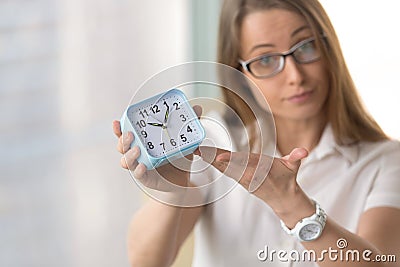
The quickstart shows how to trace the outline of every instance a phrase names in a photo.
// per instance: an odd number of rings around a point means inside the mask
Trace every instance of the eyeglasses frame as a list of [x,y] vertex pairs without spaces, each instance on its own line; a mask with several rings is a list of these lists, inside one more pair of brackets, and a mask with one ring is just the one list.
[[[291,48],[287,51],[282,53],[270,53],[264,54],[254,58],[247,61],[244,61],[240,59],[238,61],[243,69],[247,71],[256,78],[269,78],[279,73],[284,69],[285,61],[287,56],[292,56],[296,51],[299,47],[303,46],[303,45],[316,40],[317,39],[313,36],[312,36],[296,44]],[[280,56],[284,58],[280,62],[280,64],[276,71],[268,75],[259,76],[254,74],[249,67],[250,64],[258,60],[266,57],[267,56]],[[307,61],[299,61],[294,55],[293,58],[297,63],[302,64],[306,64],[314,62],[319,60],[321,56],[318,57],[314,59]],[[321,38],[325,38],[325,35],[322,35]]]

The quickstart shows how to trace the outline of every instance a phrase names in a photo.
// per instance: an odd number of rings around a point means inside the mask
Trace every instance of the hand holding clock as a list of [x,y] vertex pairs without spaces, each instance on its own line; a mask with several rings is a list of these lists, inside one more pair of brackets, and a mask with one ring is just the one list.
[[197,115],[190,104],[189,100],[181,90],[174,88],[167,91],[128,106],[123,115],[120,121],[121,133],[132,132],[134,137],[131,147],[137,145],[140,149],[140,154],[136,161],[144,164],[149,169],[156,168],[176,159],[181,158],[192,153],[205,138],[205,131],[197,117]]
[[[163,191],[169,191],[173,190],[173,186],[165,181],[165,180],[179,186],[187,186],[189,179],[189,172],[177,168],[169,163],[155,169],[147,170],[146,166],[142,163],[137,162],[141,152],[138,146],[130,147],[134,139],[134,135],[130,132],[122,134],[120,122],[115,120],[113,123],[113,132],[118,138],[117,149],[122,155],[120,163],[123,168],[131,170],[135,178],[147,187]],[[193,155],[191,154],[182,159],[183,165],[190,165]],[[200,117],[202,110],[200,106],[194,106],[193,108],[196,114]],[[186,170],[190,169],[190,166],[186,166]],[[154,126],[159,126],[156,121]],[[164,117],[168,119],[168,113]]]

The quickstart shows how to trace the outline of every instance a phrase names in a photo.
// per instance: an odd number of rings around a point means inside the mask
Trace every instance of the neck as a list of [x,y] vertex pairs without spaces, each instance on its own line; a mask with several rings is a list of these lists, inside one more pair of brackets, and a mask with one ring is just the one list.
[[303,120],[291,120],[275,117],[275,121],[277,132],[277,147],[282,155],[288,155],[294,148],[299,147],[305,148],[309,151],[313,150],[320,140],[321,136],[326,124],[326,117],[322,115],[315,118]]

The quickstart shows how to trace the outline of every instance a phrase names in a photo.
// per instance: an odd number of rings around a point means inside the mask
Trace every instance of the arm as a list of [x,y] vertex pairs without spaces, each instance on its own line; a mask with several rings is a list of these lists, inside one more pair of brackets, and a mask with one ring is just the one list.
[[377,247],[380,251],[381,255],[396,255],[396,262],[389,263],[385,266],[398,266],[400,259],[400,210],[396,208],[384,207],[380,207],[378,208],[373,208],[366,211],[361,217],[357,232],[359,236],[369,241]]
[[[378,255],[396,255],[398,264],[400,252],[400,231],[398,226],[400,225],[400,209],[392,208],[379,207],[368,210],[361,217],[356,234],[350,232],[336,223],[328,217],[326,225],[320,238],[311,242],[303,242],[302,244],[306,249],[315,251],[317,256],[323,255],[323,251],[330,248],[338,250],[337,243],[338,239],[345,239],[347,243],[347,247],[343,249],[344,255],[344,259],[346,259],[346,251],[351,250],[349,252],[357,250],[361,259],[352,261],[352,255],[347,253],[349,260],[342,261],[338,260],[334,261],[329,258],[329,254],[325,252],[323,261],[318,261],[319,266],[323,267],[328,266],[384,266],[391,267],[397,266],[395,262],[376,262],[374,258]],[[297,221],[312,214],[314,207],[307,208],[308,198],[304,195],[298,199],[299,206],[305,205],[302,209],[287,211],[286,214],[276,214],[292,228]],[[367,261],[363,259],[363,252],[367,250],[371,251],[371,255],[367,254],[368,258],[372,261]]]
[[[170,266],[173,262],[181,246],[193,228],[202,211],[202,207],[190,208],[185,208],[167,205],[152,199],[133,216],[128,235],[128,253],[131,266],[141,266],[145,267],[156,266]],[[159,179],[161,175],[172,183],[184,186],[188,186],[189,173],[179,170],[168,164],[161,167],[155,172],[147,172],[146,167],[142,164],[138,164],[136,160],[139,156],[140,151],[134,148],[130,149],[130,145],[133,140],[133,136],[130,132],[122,138],[119,121],[114,121],[113,126],[114,132],[119,139],[117,149],[120,153],[125,155],[121,159],[121,164],[123,168],[132,170],[136,179],[144,183],[152,180],[154,181]],[[167,194],[169,194],[176,199],[173,191]]]
[[173,262],[182,244],[192,230],[196,222],[202,211],[202,207],[190,208],[184,208],[169,206],[151,199],[148,203],[144,206],[135,214],[131,223],[128,235],[128,253],[131,266],[170,266]]
[[[296,181],[297,173],[302,159],[309,155],[305,149],[294,149],[290,154],[280,159],[263,155],[223,151],[219,150],[215,161],[211,162],[218,169],[239,182],[244,187],[271,207],[279,218],[290,228],[294,227],[298,221],[311,215],[315,212],[315,205],[300,187]],[[352,233],[334,222],[328,215],[327,222],[321,236],[314,241],[301,243],[306,249],[315,251],[318,257],[330,248],[337,249],[337,240],[343,238],[349,243],[345,250],[359,250],[360,254],[360,261],[350,261],[330,260],[329,255],[325,254],[324,260],[318,261],[319,266],[392,266],[396,263],[388,263],[372,261],[377,255],[394,254],[399,256],[400,250],[400,209],[379,207],[367,210],[360,219],[357,234]],[[369,250],[373,253],[369,255],[371,262],[362,260],[363,250]]]

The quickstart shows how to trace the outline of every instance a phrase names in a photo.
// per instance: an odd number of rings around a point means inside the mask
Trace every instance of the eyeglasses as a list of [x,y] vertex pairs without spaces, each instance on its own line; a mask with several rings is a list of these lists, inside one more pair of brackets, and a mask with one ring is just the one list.
[[314,37],[310,37],[296,44],[288,51],[284,53],[271,53],[262,55],[253,59],[247,61],[239,60],[239,62],[243,68],[245,70],[251,73],[254,77],[259,78],[268,78],[273,76],[277,74],[282,71],[285,65],[285,58],[288,56],[293,56],[294,60],[298,63],[302,64],[314,62],[320,59],[320,51],[316,45]]

